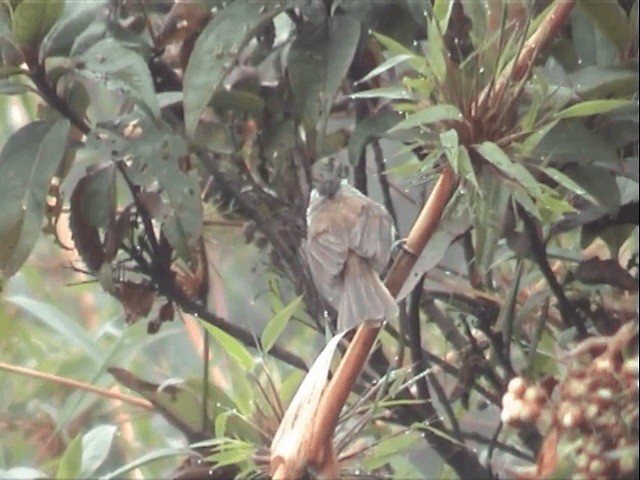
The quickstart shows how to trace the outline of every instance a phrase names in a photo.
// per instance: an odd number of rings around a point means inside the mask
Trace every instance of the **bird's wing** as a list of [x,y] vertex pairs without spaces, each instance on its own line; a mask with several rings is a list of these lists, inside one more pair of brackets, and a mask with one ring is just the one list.
[[330,201],[323,200],[309,209],[307,217],[308,226],[306,247],[307,259],[315,284],[326,299],[336,308],[341,296],[343,284],[342,274],[348,251],[348,231],[340,227],[340,215],[335,213],[337,207]]
[[353,225],[350,229],[349,244],[351,250],[360,256],[369,260],[375,271],[380,272],[388,262],[395,233],[392,218],[384,207],[367,197],[360,195],[358,196],[344,196],[345,201],[352,202],[351,211],[356,212]]

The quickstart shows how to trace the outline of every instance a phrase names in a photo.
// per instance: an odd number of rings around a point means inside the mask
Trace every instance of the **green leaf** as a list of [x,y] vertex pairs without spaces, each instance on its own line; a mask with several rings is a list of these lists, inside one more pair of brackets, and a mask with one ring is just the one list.
[[392,435],[385,438],[380,441],[371,448],[366,457],[362,461],[364,467],[368,470],[374,470],[382,467],[391,461],[395,457],[399,455],[405,455],[408,450],[412,449],[421,437],[419,432],[411,431],[407,431],[400,434]]
[[86,176],[87,180],[82,192],[81,205],[83,216],[91,226],[98,228],[103,228],[107,226],[111,218],[115,214],[116,204],[116,169],[114,163],[110,163],[90,173]]
[[395,100],[398,99],[409,100],[413,98],[412,94],[404,88],[392,86],[390,87],[383,87],[361,91],[349,95],[349,98],[354,99],[382,98]]
[[29,48],[37,45],[62,13],[64,6],[64,0],[24,0],[16,6],[13,14],[12,23],[13,35],[17,42],[23,47]]
[[621,5],[617,2],[604,2],[600,0],[581,0],[579,3],[580,8],[589,18],[617,49],[620,56],[622,58],[626,49],[629,46],[630,36],[628,17]]
[[536,198],[540,197],[541,191],[537,181],[529,172],[525,167],[518,163],[513,162],[499,146],[491,142],[483,142],[477,149],[478,153],[482,156],[499,170],[509,177],[515,180],[522,185],[529,194]]
[[266,1],[235,2],[222,9],[209,23],[198,37],[186,68],[183,81],[185,120],[185,131],[189,137],[193,137],[201,115],[214,93],[235,64],[242,50],[266,22],[282,11],[287,5]]
[[546,166],[548,167],[541,167],[541,170],[548,176],[556,182],[571,192],[581,196],[587,200],[592,202],[597,203],[596,199],[591,195],[583,188],[566,175],[556,169],[552,167]]
[[37,318],[50,328],[59,333],[69,346],[74,345],[82,349],[87,356],[98,364],[102,361],[104,353],[98,344],[77,321],[62,312],[53,305],[20,295],[15,295],[7,298],[7,300]]
[[408,60],[417,56],[413,54],[405,54],[407,53],[393,56],[383,62],[373,69],[366,75],[354,84],[357,85],[367,81]]
[[458,166],[458,170],[464,179],[468,181],[477,188],[479,187],[474,168],[469,155],[467,148],[462,144],[459,149],[456,161]]
[[77,64],[76,72],[80,75],[103,84],[108,89],[123,93],[152,116],[158,118],[161,114],[150,72],[145,61],[140,54],[128,48],[114,38],[105,38],[92,46],[80,56],[81,63]]
[[82,453],[83,444],[81,435],[77,435],[69,444],[65,450],[60,460],[56,473],[55,478],[60,479],[64,479],[79,478],[79,474],[81,470],[83,451]]
[[450,129],[446,131],[439,134],[439,138],[445,154],[455,173],[458,174],[458,159],[459,141],[457,131],[454,129]]
[[252,371],[256,363],[253,357],[243,344],[236,339],[219,328],[204,321],[199,321],[202,325],[209,333],[228,354],[235,359],[245,372],[249,372]]
[[0,79],[0,95],[19,95],[24,93],[31,92],[38,93],[35,89],[28,85],[19,81],[15,81],[14,79]]
[[608,170],[591,165],[571,165],[564,170],[565,175],[567,176],[596,199],[598,203],[606,209],[608,213],[613,214],[618,211],[621,201],[620,190],[613,174]]
[[96,18],[105,7],[105,0],[94,0],[87,2],[66,2],[62,14],[44,37],[40,45],[39,57],[41,60],[53,55],[60,55],[67,56],[75,40]]
[[403,129],[407,129],[441,121],[452,121],[462,119],[462,114],[456,106],[448,104],[441,104],[428,107],[408,116],[402,121],[389,130],[391,132]]
[[303,296],[298,296],[286,306],[278,311],[269,321],[262,332],[261,339],[261,345],[265,352],[268,352],[273,346],[291,318],[299,309],[302,304]]
[[36,122],[26,125],[11,136],[0,153],[0,176],[3,180],[0,192],[0,240],[0,277],[8,278],[16,272],[28,257],[40,234],[41,224],[45,209],[45,202],[51,179],[58,168],[66,150],[70,124],[67,120],[60,120],[54,123],[46,122]]
[[296,119],[301,122],[308,128],[314,128],[318,120],[328,113],[329,106],[350,66],[360,37],[361,24],[352,18],[344,16],[335,16],[328,18],[324,18],[315,23],[310,23],[295,37],[288,54],[288,73],[294,98],[294,111]]
[[117,427],[113,425],[98,425],[88,432],[82,437],[82,457],[81,468],[79,474],[79,478],[86,478],[91,477],[107,458],[114,438],[117,431]]
[[556,167],[576,163],[583,165],[593,163],[605,167],[619,168],[620,162],[619,155],[608,139],[596,131],[588,129],[581,120],[573,119],[568,119],[557,123],[554,127],[549,129],[539,142],[534,151],[533,156],[547,157],[549,163]]
[[501,234],[500,222],[502,221],[505,210],[507,208],[510,194],[509,190],[497,177],[494,172],[485,167],[479,172],[478,179],[479,186],[478,191],[482,196],[474,203],[476,211],[472,217],[474,224],[474,244],[476,255],[476,262],[481,272],[487,272],[492,264],[498,240]]
[[[610,66],[618,63],[619,59],[618,47],[608,38],[600,28],[596,28],[596,26],[583,7],[584,1],[578,3],[577,7],[573,9],[571,19],[572,41],[580,64],[585,65]],[[627,23],[625,22],[618,27],[626,30]],[[608,7],[608,1],[602,5]]]
[[207,457],[207,460],[213,463],[218,467],[250,461],[256,449],[256,447],[250,443],[230,438],[217,444],[215,453]]
[[365,147],[371,139],[381,136],[399,121],[401,117],[398,113],[392,110],[382,109],[357,123],[349,139],[348,148],[348,157],[351,165],[355,165]]
[[407,62],[409,66],[418,72],[425,74],[426,72],[426,63],[425,58],[417,55],[412,51],[394,39],[377,32],[373,32],[374,37],[394,56],[403,55],[407,55]]
[[637,92],[638,84],[638,72],[631,69],[625,69],[614,67],[599,67],[590,65],[570,74],[569,78],[574,87],[575,93],[584,99],[618,98],[630,96]]
[[216,111],[225,112],[223,111],[232,110],[242,114],[250,115],[255,117],[261,114],[265,106],[264,100],[259,96],[252,93],[241,90],[233,90],[219,89],[214,94],[212,100],[212,105]]
[[630,100],[603,99],[605,100],[594,100],[581,102],[558,112],[555,117],[560,119],[576,117],[582,117],[607,113],[611,111],[619,108],[637,104],[638,103]]

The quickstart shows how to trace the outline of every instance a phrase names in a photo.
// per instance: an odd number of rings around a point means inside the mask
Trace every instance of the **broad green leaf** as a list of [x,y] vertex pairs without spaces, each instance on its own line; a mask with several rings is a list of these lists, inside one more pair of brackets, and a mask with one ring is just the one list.
[[582,165],[595,164],[605,167],[619,168],[620,162],[619,155],[609,140],[596,131],[588,129],[580,119],[568,119],[558,123],[546,132],[535,148],[532,155],[548,159],[548,163],[557,168],[569,164],[576,163]]
[[589,18],[617,49],[621,58],[629,45],[630,39],[630,32],[628,26],[628,17],[621,5],[617,2],[605,2],[598,0],[580,0],[579,5],[582,10]]
[[441,121],[447,121],[462,120],[462,114],[456,106],[448,104],[441,104],[428,107],[421,110],[408,116],[403,120],[392,128],[389,132],[405,129],[407,129]]
[[93,0],[86,2],[77,2],[73,1],[65,2],[64,9],[61,15],[42,40],[40,46],[39,57],[41,60],[53,55],[67,55],[76,39],[96,18],[101,10],[105,8],[105,0]]
[[351,165],[355,165],[368,142],[372,139],[381,136],[399,121],[401,117],[398,113],[392,110],[383,109],[365,118],[357,123],[349,139],[348,148],[348,157]]
[[303,296],[298,296],[286,306],[278,311],[269,321],[262,332],[261,339],[261,345],[265,352],[269,352],[288,323],[291,318],[299,309],[302,304]]
[[[583,7],[584,1],[578,3],[577,7],[572,10],[571,20],[572,40],[578,59],[579,64],[586,65],[609,66],[615,65],[619,60],[619,54],[618,49],[614,43],[607,37],[601,29],[596,26]],[[620,28],[626,29],[626,21]]]
[[193,137],[201,114],[224,79],[234,66],[242,50],[257,33],[264,24],[284,9],[284,3],[265,1],[248,1],[234,2],[219,11],[198,37],[184,73],[183,92],[184,90],[185,130],[189,137]]
[[534,198],[538,198],[541,193],[540,188],[537,181],[525,167],[518,163],[513,162],[500,147],[491,142],[484,142],[476,148],[478,153],[506,175],[521,184]]
[[636,104],[638,103],[628,100],[604,99],[602,100],[592,100],[578,103],[558,112],[555,117],[560,119],[576,117],[582,117],[607,113],[613,110],[623,107]]
[[83,215],[90,225],[94,227],[101,228],[106,227],[115,211],[116,205],[116,169],[114,163],[110,163],[90,173],[86,176],[87,180],[82,192],[81,205]]
[[13,14],[12,23],[13,35],[17,42],[23,47],[31,48],[38,44],[56,21],[63,11],[64,5],[64,0],[24,0],[16,6]]
[[98,425],[82,436],[82,457],[81,468],[79,474],[79,478],[87,478],[93,475],[106,459],[108,455],[116,433],[117,427],[113,425]]
[[82,453],[83,444],[81,435],[77,435],[68,445],[63,454],[59,462],[55,477],[58,479],[67,479],[78,478],[81,470],[83,451]]
[[97,343],[77,321],[65,314],[49,303],[45,303],[35,299],[26,297],[22,295],[14,295],[5,299],[37,318],[50,328],[59,333],[68,345],[74,345],[82,349],[85,354],[96,363],[101,363],[104,353]]
[[355,83],[355,85],[368,81],[370,79],[375,77],[400,64],[416,56],[412,54],[400,54],[392,57],[386,60],[373,69],[366,75]]
[[308,25],[296,38],[292,44],[287,57],[289,77],[294,98],[294,111],[296,119],[303,122],[306,128],[314,128],[318,120],[328,113],[328,108],[351,64],[360,37],[361,27],[360,23],[352,18],[344,16],[333,16]]
[[581,98],[586,99],[619,98],[630,96],[637,92],[638,86],[638,74],[637,70],[609,67],[587,66],[579,70],[570,74],[569,78],[573,85],[574,90]]
[[206,322],[202,321],[200,323],[227,353],[236,360],[246,373],[252,371],[255,365],[255,360],[251,354],[242,343],[219,328],[212,325]]
[[261,114],[265,106],[264,100],[259,96],[250,92],[239,90],[233,90],[219,89],[214,94],[212,98],[212,105],[216,111],[223,112],[230,110],[235,111],[241,114],[247,114],[255,117]]
[[0,152],[0,177],[2,181],[0,192],[0,258],[0,277],[8,278],[16,272],[26,260],[40,235],[41,224],[45,210],[45,202],[49,189],[49,183],[58,168],[66,150],[70,124],[67,120],[60,120],[54,123],[46,122],[36,122],[26,125],[11,136]]
[[113,38],[105,38],[92,46],[81,55],[76,71],[80,75],[102,84],[108,89],[123,93],[142,108],[156,118],[160,116],[160,110],[150,72],[145,60],[140,54],[128,48],[120,42]]
[[592,202],[597,203],[596,199],[592,196],[583,188],[566,175],[558,170],[552,167],[546,166],[548,167],[541,167],[541,170],[548,176],[556,182],[561,185],[569,191],[581,196],[588,200]]
[[618,209],[621,203],[620,191],[614,175],[609,170],[592,165],[571,165],[562,172],[597,200],[598,203],[605,208],[610,214],[614,214]]

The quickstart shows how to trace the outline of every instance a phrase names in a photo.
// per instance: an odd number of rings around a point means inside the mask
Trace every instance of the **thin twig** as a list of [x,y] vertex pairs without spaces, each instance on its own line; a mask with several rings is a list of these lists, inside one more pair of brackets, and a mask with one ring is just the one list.
[[0,370],[6,371],[51,382],[61,386],[68,387],[93,393],[108,398],[118,400],[131,405],[148,410],[155,410],[151,402],[141,398],[98,387],[79,381],[49,373],[43,372],[25,367],[13,365],[0,361]]

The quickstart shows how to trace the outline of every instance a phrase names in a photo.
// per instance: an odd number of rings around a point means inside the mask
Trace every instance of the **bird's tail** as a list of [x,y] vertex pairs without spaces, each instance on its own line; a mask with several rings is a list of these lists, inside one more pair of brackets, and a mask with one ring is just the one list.
[[397,304],[377,274],[367,260],[354,253],[349,253],[344,268],[344,290],[340,300],[338,311],[338,331],[342,332],[368,321],[380,321],[392,318],[398,314]]

